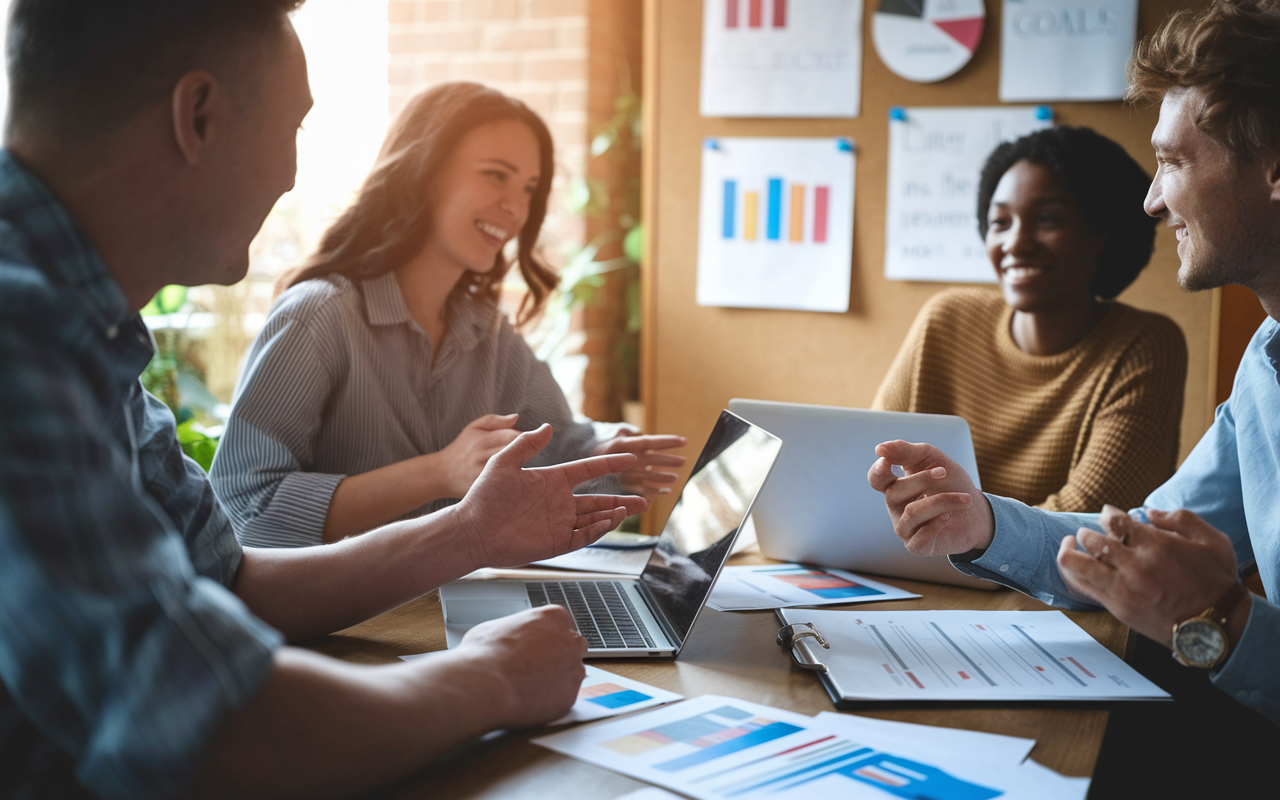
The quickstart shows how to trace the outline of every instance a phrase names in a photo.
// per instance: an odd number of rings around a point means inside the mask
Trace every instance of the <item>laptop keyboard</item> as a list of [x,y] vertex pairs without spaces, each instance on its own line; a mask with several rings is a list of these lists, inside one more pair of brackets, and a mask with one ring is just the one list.
[[527,582],[525,586],[531,603],[534,607],[550,604],[561,605],[570,611],[581,634],[592,649],[615,648],[654,648],[654,643],[642,624],[622,583],[614,581],[562,581],[558,582]]

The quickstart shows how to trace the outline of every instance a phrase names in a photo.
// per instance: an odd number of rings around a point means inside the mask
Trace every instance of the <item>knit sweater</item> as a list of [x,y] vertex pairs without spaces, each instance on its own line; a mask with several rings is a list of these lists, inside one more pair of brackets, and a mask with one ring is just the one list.
[[1113,301],[1101,321],[1080,342],[1065,352],[1048,356],[1031,355],[1018,348],[1011,334],[1012,311],[999,294],[984,290],[964,289],[941,292],[924,305],[872,403],[875,409],[960,415],[971,427],[980,481],[985,491],[1055,511],[1098,512],[1105,502],[1126,509],[1140,505],[1149,493],[1171,476],[1176,466],[1187,359],[1186,345],[1180,328],[1170,319]]

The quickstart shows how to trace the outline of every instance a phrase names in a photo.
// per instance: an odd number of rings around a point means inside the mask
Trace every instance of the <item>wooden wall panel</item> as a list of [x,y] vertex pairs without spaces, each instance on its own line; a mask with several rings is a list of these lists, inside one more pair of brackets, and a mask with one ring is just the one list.
[[[721,408],[734,396],[858,407],[867,407],[919,308],[929,296],[950,284],[889,281],[883,275],[888,114],[889,106],[998,105],[1000,1],[987,0],[987,29],[975,58],[954,77],[935,84],[914,84],[888,72],[870,42],[871,19],[877,0],[865,0],[862,115],[854,120],[726,119],[700,117],[698,107],[702,4],[691,0],[646,0],[646,217],[649,241],[645,280],[646,319],[642,379],[649,431],[681,433],[700,444]],[[701,142],[705,136],[852,136],[858,148],[850,312],[843,314],[698,307],[694,301]],[[1211,421],[1215,386],[1218,291],[1187,295],[1176,286],[1177,259],[1173,234],[1161,226],[1152,263],[1120,299],[1138,307],[1161,311],[1178,322],[1187,338],[1190,358],[1180,442],[1184,457]],[[1149,139],[1158,111],[1119,103],[1052,103],[1059,124],[1088,125],[1120,142],[1151,173],[1155,167]],[[1192,4],[1167,0],[1140,0],[1140,34],[1153,30],[1170,11]]]

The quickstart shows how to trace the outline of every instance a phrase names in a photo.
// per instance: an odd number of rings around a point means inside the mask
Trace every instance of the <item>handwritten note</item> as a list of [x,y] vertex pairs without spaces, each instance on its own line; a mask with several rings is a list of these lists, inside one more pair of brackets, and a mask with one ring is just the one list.
[[702,116],[716,117],[857,117],[860,105],[863,0],[704,0],[701,102]]
[[1125,65],[1134,45],[1137,27],[1138,0],[1004,0],[999,96],[1002,101],[1109,100],[1121,99],[1126,88]]
[[890,114],[887,211],[886,217],[885,274],[888,279],[959,282],[995,282],[995,276],[977,228],[976,199],[979,174],[988,155],[1000,143],[1052,125],[1050,109],[1035,106],[1014,108],[894,108]]

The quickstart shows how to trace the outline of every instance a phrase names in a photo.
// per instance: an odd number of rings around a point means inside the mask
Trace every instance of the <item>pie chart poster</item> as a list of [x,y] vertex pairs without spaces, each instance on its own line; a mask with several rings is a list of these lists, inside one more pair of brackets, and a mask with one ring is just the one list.
[[881,0],[872,21],[872,36],[876,51],[887,67],[902,78],[917,82],[935,82],[953,75],[970,61],[981,40],[985,24],[985,8],[982,0]]
[[860,111],[863,0],[703,0],[703,37],[700,111],[706,117],[797,117],[856,118]]
[[853,141],[841,138],[721,137],[703,142],[696,295],[697,305],[819,311],[841,313],[848,310],[852,263],[855,162]]

